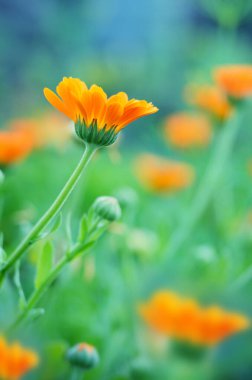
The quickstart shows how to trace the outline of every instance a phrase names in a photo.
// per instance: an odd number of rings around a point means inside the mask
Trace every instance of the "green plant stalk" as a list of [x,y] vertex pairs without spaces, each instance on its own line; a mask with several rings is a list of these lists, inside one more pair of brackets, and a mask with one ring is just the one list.
[[237,113],[227,121],[221,128],[223,128],[219,137],[208,166],[191,203],[190,207],[177,231],[173,235],[167,247],[168,254],[165,259],[168,265],[169,260],[180,250],[185,242],[192,232],[194,228],[199,221],[207,207],[213,195],[224,172],[232,151],[237,134],[238,129],[241,121],[240,118],[240,113]]
[[77,257],[81,253],[89,248],[89,243],[88,242],[80,244],[77,244],[75,248],[61,259],[48,275],[40,286],[36,289],[34,291],[29,299],[13,323],[9,327],[6,332],[8,334],[13,332],[27,317],[31,311],[38,302],[43,295],[51,284],[56,278],[61,271],[66,265]]
[[72,371],[71,378],[71,380],[83,380],[84,376],[84,370],[76,367],[74,367]]
[[3,279],[7,271],[11,269],[16,262],[24,253],[27,249],[38,236],[41,231],[45,228],[52,219],[60,210],[71,193],[80,177],[83,170],[87,165],[97,148],[97,146],[89,144],[86,144],[86,148],[82,157],[74,171],[65,185],[51,206],[44,214],[32,229],[29,233],[23,240],[16,249],[9,257],[6,262],[2,267],[0,271],[0,284]]

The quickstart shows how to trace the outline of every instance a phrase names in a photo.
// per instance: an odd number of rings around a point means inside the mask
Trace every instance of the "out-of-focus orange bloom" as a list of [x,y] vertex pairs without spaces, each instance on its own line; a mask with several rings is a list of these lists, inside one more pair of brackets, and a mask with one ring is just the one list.
[[151,190],[158,192],[170,192],[179,190],[190,186],[193,181],[194,177],[194,171],[191,165],[183,163],[166,159],[149,154],[144,154],[137,158],[136,165],[136,172],[139,178],[144,185]]
[[57,95],[54,92],[47,88],[44,89],[44,94],[49,103],[50,103],[61,112],[74,121],[76,127],[76,131],[79,137],[86,141],[102,145],[108,145],[114,142],[114,138],[120,130],[133,121],[141,117],[157,112],[158,108],[144,100],[128,99],[127,93],[120,92],[108,98],[106,94],[100,86],[92,85],[89,89],[84,82],[77,78],[65,78],[59,84],[56,89]]
[[19,380],[24,375],[37,366],[38,362],[38,357],[36,353],[30,350],[25,349],[18,343],[14,343],[10,345],[6,342],[4,338],[0,337],[0,378],[6,380]]
[[14,128],[7,130],[0,130],[0,164],[10,164],[21,160],[31,153],[36,143],[36,138],[34,133],[32,129],[32,124],[30,124],[28,129],[22,129]]
[[165,126],[165,133],[167,137],[171,144],[179,148],[187,148],[205,146],[210,142],[212,135],[211,125],[206,117],[202,115],[186,113],[187,112],[183,112],[174,114],[167,118]]
[[220,119],[225,119],[231,115],[232,108],[228,101],[225,93],[219,87],[212,85],[197,85],[192,84],[185,88],[185,98],[188,103],[195,105],[215,116]]
[[35,147],[41,147],[52,144],[53,145],[62,146],[71,136],[71,128],[62,117],[55,113],[48,113],[37,119],[21,119],[13,120],[10,124],[10,128],[13,130],[29,134],[33,136],[34,142]]
[[225,66],[219,67],[214,70],[214,77],[218,85],[230,96],[236,98],[241,98],[246,97],[252,95],[252,65],[229,65]]
[[250,323],[248,318],[241,314],[228,312],[217,306],[213,306],[205,308],[201,307],[195,300],[189,299],[185,299],[174,293],[169,291],[161,291],[154,294],[150,300],[139,307],[139,312],[148,325],[160,333],[168,336],[202,345],[213,345],[217,344],[227,337],[236,333],[249,327]]

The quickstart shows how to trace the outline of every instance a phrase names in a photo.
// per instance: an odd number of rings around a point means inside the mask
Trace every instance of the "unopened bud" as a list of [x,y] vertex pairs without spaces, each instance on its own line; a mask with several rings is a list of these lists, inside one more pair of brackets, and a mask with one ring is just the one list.
[[111,222],[118,220],[121,216],[121,209],[119,204],[116,198],[108,196],[101,196],[96,199],[93,205],[93,209],[96,214],[103,219],[104,219]]
[[98,364],[99,360],[99,356],[96,349],[92,346],[86,343],[80,343],[70,348],[67,352],[66,357],[72,366],[78,367],[83,369],[84,370],[90,369],[94,367]]

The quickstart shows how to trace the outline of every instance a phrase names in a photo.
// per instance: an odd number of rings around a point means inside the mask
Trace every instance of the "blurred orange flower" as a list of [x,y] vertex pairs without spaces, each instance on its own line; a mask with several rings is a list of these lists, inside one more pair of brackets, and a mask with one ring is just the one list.
[[30,154],[34,148],[36,143],[36,139],[35,135],[33,131],[33,123],[29,121],[29,128],[25,129],[13,128],[12,127],[8,130],[0,130],[0,164],[9,164],[14,163],[21,160]]
[[165,134],[171,144],[179,148],[187,148],[205,146],[211,141],[212,133],[211,126],[208,120],[205,116],[196,114],[192,114],[184,112],[174,114],[167,118],[165,126]]
[[218,85],[230,96],[236,98],[241,98],[246,97],[252,95],[252,65],[229,65],[225,66],[219,67],[214,70],[214,77]]
[[248,318],[241,314],[228,312],[217,306],[213,306],[205,308],[201,307],[194,299],[185,299],[174,293],[169,291],[159,291],[153,295],[149,301],[140,305],[139,310],[140,314],[150,327],[162,334],[201,345],[214,345],[231,335],[248,328],[251,323]]
[[145,186],[151,190],[158,192],[170,192],[179,190],[187,187],[191,185],[193,181],[194,177],[194,170],[190,165],[183,163],[162,158],[154,155],[148,154],[144,154],[139,156],[136,162],[136,172],[139,178]]
[[36,119],[19,119],[13,120],[10,124],[10,129],[17,131],[21,131],[28,134],[33,135],[34,141],[34,145],[37,147],[41,147],[52,144],[53,145],[62,146],[66,141],[70,139],[71,135],[71,129],[66,121],[55,113],[47,113],[44,115]]
[[219,87],[212,85],[199,85],[193,84],[185,87],[185,98],[188,103],[195,105],[215,116],[220,119],[225,119],[230,116],[232,109],[231,105],[229,104],[225,94]]
[[0,339],[0,378],[6,380],[18,380],[29,371],[34,368],[38,365],[38,357],[36,353],[30,350],[25,349],[18,343],[13,343],[12,345],[8,345],[8,344],[2,336]]
[[127,93],[121,92],[108,98],[102,88],[96,85],[92,85],[89,90],[84,82],[76,78],[65,78],[59,84],[56,89],[57,95],[48,88],[44,88],[44,94],[49,103],[50,103],[61,112],[74,121],[77,135],[83,140],[100,145],[109,145],[115,141],[117,133],[127,125],[140,117],[154,113],[158,111],[156,107],[144,100],[138,100],[134,99],[128,100]]

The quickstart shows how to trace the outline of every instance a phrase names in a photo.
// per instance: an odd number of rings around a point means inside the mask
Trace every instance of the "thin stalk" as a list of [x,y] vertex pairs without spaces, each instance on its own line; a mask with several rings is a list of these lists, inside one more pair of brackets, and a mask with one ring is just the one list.
[[29,299],[17,317],[7,330],[7,333],[11,333],[24,321],[43,295],[48,288],[68,262],[71,262],[81,252],[89,247],[88,243],[82,243],[84,244],[79,244],[70,252],[63,257],[52,270],[48,275],[40,286],[36,289],[34,291]]
[[52,219],[60,210],[71,193],[80,177],[83,170],[87,165],[92,156],[98,147],[90,144],[86,144],[86,148],[82,157],[74,171],[65,185],[53,203],[36,224],[29,233],[18,246],[15,251],[11,254],[6,262],[1,269],[0,274],[0,282],[4,277],[6,273],[16,262],[24,253],[43,229],[45,228]]
[[191,234],[194,228],[199,221],[207,207],[213,195],[224,172],[232,151],[240,123],[240,114],[237,113],[232,117],[222,126],[223,130],[221,132],[207,168],[192,201],[189,209],[184,216],[184,217],[180,226],[171,238],[171,239],[167,247],[168,254],[165,260],[167,262],[178,252]]
[[84,373],[83,369],[78,368],[74,367],[72,371],[71,378],[71,380],[82,380],[84,375]]

